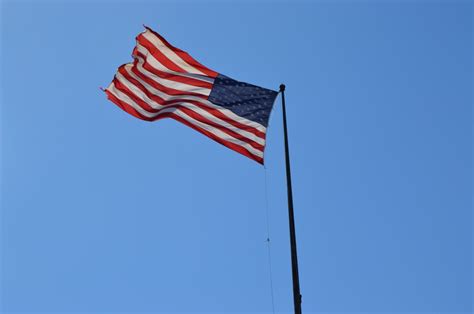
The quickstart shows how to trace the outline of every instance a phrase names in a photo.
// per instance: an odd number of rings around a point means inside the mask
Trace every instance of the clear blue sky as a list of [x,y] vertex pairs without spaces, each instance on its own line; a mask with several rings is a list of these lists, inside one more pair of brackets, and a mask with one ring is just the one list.
[[[207,66],[236,79],[275,89],[284,81],[286,85],[303,308],[305,313],[383,313],[470,313],[472,309],[472,167],[473,5],[467,1],[201,2],[31,1],[1,1],[1,267],[2,308],[3,312],[110,312],[272,312],[266,238],[265,171],[261,166],[171,119],[148,123],[129,116],[107,100],[98,87],[108,85],[119,65],[130,61],[135,37],[147,24]],[[291,280],[280,103],[279,97],[271,117],[266,153],[275,311],[292,311]]]

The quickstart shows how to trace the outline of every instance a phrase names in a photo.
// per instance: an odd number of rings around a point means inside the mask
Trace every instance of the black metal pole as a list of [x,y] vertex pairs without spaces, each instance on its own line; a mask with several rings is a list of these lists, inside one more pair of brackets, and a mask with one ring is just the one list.
[[281,83],[280,88],[282,102],[283,124],[284,130],[285,152],[286,167],[287,187],[288,200],[289,220],[290,239],[292,268],[293,290],[294,306],[295,314],[302,314],[301,305],[301,301],[302,297],[300,293],[299,277],[298,266],[297,253],[296,238],[294,217],[293,200],[292,192],[291,175],[290,164],[289,149],[287,129],[286,115],[285,98],[284,93],[285,89],[285,85]]

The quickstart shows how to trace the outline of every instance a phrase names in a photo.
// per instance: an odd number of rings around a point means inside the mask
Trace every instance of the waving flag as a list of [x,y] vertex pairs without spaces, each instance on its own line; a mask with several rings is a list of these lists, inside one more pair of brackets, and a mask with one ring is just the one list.
[[132,54],[134,61],[120,66],[112,82],[105,90],[109,100],[130,114],[142,120],[153,121],[167,117],[177,120],[235,151],[263,164],[266,130],[270,114],[277,92],[232,79],[216,72],[199,63],[187,53],[173,46],[157,33],[148,27],[136,37],[136,45]]

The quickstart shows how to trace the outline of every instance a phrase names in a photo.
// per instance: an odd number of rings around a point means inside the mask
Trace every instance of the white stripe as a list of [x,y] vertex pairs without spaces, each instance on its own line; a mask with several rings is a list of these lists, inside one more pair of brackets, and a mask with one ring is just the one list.
[[210,77],[206,75],[189,73],[177,72],[173,71],[169,69],[153,56],[153,55],[147,48],[143,46],[138,42],[137,43],[136,47],[138,52],[147,57],[146,58],[147,62],[153,67],[158,70],[172,74],[184,77],[196,79],[207,82],[212,84],[214,82],[214,78]]
[[147,103],[151,108],[158,110],[170,106],[174,106],[179,105],[187,108],[193,111],[203,117],[228,129],[261,145],[265,145],[265,140],[261,138],[250,132],[246,131],[231,124],[215,116],[203,109],[199,107],[194,104],[186,102],[181,102],[164,106],[159,104],[151,99],[131,82],[126,79],[119,71],[116,75],[116,79],[122,84],[126,86],[130,91],[143,101]]
[[[209,125],[196,120],[179,110],[175,112],[181,117],[185,119],[189,122],[200,127],[201,128],[206,130],[212,133],[218,137],[224,139],[225,141],[233,143],[244,148],[253,155],[263,158],[263,151],[257,149],[247,143],[237,139],[220,130],[219,129]],[[172,108],[162,109],[167,110]]]
[[261,158],[263,158],[263,151],[257,149],[253,147],[247,143],[237,139],[218,129],[209,125],[196,120],[175,107],[165,108],[161,109],[159,113],[151,113],[142,108],[141,106],[136,103],[127,95],[123,93],[116,88],[114,84],[112,84],[106,89],[111,93],[120,100],[126,103],[132,107],[136,110],[142,115],[149,118],[154,118],[158,116],[167,112],[171,112],[184,119],[190,123],[203,129],[228,142],[230,142],[242,147],[252,154]]
[[184,70],[190,73],[205,75],[207,75],[190,65],[185,61],[179,57],[176,53],[167,47],[161,40],[161,39],[156,36],[150,31],[148,29],[141,34],[149,41],[158,49],[169,59],[178,66]]
[[[167,101],[178,99],[198,101],[204,105],[218,110],[229,118],[233,120],[249,127],[254,128],[263,133],[267,132],[266,131],[266,127],[256,122],[247,119],[237,115],[231,111],[220,106],[218,106],[207,100],[203,99],[199,97],[191,96],[175,96],[169,95],[151,86],[146,82],[137,76],[130,69],[134,66],[131,64],[126,64],[125,69],[129,75],[139,82],[151,93]],[[140,73],[146,76],[141,70]]]
[[137,67],[140,71],[145,74],[151,79],[160,84],[168,88],[179,90],[185,92],[190,92],[200,94],[205,96],[209,96],[211,89],[207,88],[190,85],[183,83],[171,80],[164,79],[150,72],[143,67],[144,61],[142,57],[137,57],[138,60]]
[[190,103],[183,102],[179,103],[186,107],[190,109],[209,120],[210,120],[244,137],[263,146],[265,145],[265,140],[259,137],[254,134],[239,128],[231,124],[216,117],[205,110],[195,105]]

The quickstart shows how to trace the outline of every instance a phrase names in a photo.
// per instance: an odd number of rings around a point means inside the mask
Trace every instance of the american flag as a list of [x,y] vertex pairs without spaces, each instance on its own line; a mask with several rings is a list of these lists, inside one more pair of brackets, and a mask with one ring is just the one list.
[[173,46],[152,29],[145,26],[145,30],[136,37],[136,45],[132,54],[134,61],[120,66],[111,84],[105,89],[108,99],[125,111],[141,120],[152,121],[168,117],[176,120],[200,132],[231,149],[263,164],[266,132],[270,114],[277,92],[246,83],[237,81],[214,71],[201,64],[184,51]]

